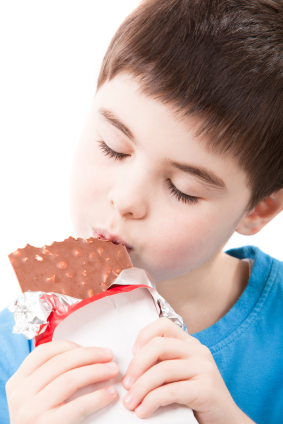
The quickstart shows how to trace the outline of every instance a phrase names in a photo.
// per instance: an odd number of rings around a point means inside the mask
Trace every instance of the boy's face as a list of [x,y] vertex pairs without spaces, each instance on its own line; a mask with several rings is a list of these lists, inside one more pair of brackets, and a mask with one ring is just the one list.
[[[70,184],[70,202],[71,216],[76,236],[86,238],[99,235],[103,238],[119,241],[115,236],[122,240],[127,246],[134,266],[146,269],[158,281],[175,277],[201,266],[205,268],[221,251],[243,217],[251,194],[246,185],[246,175],[231,158],[210,153],[204,148],[204,144],[195,138],[189,122],[182,122],[174,117],[171,109],[159,101],[138,94],[138,85],[129,74],[121,73],[111,81],[104,84],[97,93],[93,103],[74,158]],[[116,127],[121,124],[114,120],[114,116],[129,129],[134,139]],[[226,189],[212,184],[212,180],[221,185],[225,184]],[[115,158],[112,151],[120,153]],[[190,197],[198,198],[196,203]]]

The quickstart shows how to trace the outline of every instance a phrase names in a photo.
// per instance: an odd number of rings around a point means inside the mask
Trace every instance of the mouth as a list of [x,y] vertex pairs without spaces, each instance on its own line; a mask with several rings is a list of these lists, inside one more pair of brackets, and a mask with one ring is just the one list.
[[95,238],[99,237],[102,240],[108,240],[115,244],[120,244],[124,246],[127,250],[129,254],[133,249],[133,248],[126,243],[122,238],[116,235],[112,234],[111,234],[106,230],[98,228],[93,228],[93,237]]

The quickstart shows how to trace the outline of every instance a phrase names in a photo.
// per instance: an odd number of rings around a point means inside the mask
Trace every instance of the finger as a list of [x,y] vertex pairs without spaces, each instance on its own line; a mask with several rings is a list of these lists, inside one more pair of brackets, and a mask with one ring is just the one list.
[[73,349],[55,356],[50,359],[34,372],[24,383],[27,388],[26,394],[27,398],[32,398],[51,382],[61,375],[73,369],[97,363],[105,363],[110,361],[113,357],[113,352],[109,348],[110,356],[104,353],[103,349],[95,347],[80,347],[82,348]]
[[199,396],[201,389],[199,382],[193,381],[181,381],[165,385],[156,389],[152,391],[144,398],[142,402],[135,410],[135,412],[139,418],[148,418],[155,411],[160,407],[175,403],[186,405],[192,409],[196,409],[193,406],[197,404],[197,400]]
[[[94,392],[87,395],[82,396],[70,402],[65,405],[58,408],[50,414],[50,418],[45,421],[55,424],[60,424],[64,423],[73,424],[78,424],[87,416],[103,408],[108,405],[112,402],[117,398],[117,394],[116,390],[112,387],[106,387],[106,388],[98,390]],[[112,395],[107,391],[108,389],[112,389]]]
[[80,347],[78,344],[65,340],[58,341],[54,341],[50,342],[40,345],[33,350],[25,359],[17,371],[10,379],[7,384],[8,390],[12,391],[19,386],[21,380],[24,378],[29,376],[46,362],[54,356]]
[[156,389],[164,384],[186,380],[197,377],[202,370],[201,361],[173,360],[162,362],[154,366],[141,376],[131,388],[128,393],[123,399],[123,403],[126,408],[130,410],[133,410],[140,404],[147,394]]
[[131,361],[129,365],[125,376],[122,382],[125,388],[128,389],[132,386],[137,379],[159,361],[178,359],[184,359],[196,357],[204,357],[204,351],[208,349],[201,344],[187,343],[178,339],[159,337],[155,337],[142,347],[142,348]]
[[42,344],[37,347],[29,354],[21,365],[17,372],[18,377],[26,377],[30,375],[43,364],[56,355],[81,347],[77,344],[66,340],[61,340],[59,341],[54,341]]
[[197,344],[201,344],[198,340],[184,332],[180,327],[167,318],[161,318],[143,328],[138,335],[138,336],[133,347],[133,354],[136,354],[142,346],[143,346],[147,343],[154,337],[169,337],[179,339],[184,341],[191,342]]
[[114,367],[111,369],[106,366],[110,364],[96,364],[75,369],[59,376],[33,398],[32,403],[35,409],[39,404],[41,409],[43,409],[47,411],[59,405],[67,399],[80,388],[95,383],[110,379],[116,376],[119,371],[117,364],[111,363]]

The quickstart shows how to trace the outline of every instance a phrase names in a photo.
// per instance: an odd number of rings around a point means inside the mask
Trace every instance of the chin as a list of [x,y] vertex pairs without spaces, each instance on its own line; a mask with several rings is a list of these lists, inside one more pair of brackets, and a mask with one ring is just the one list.
[[170,278],[164,269],[161,267],[158,269],[156,269],[156,266],[149,265],[143,261],[138,258],[136,258],[134,254],[130,254],[130,257],[134,267],[143,269],[153,278],[155,282],[157,282]]

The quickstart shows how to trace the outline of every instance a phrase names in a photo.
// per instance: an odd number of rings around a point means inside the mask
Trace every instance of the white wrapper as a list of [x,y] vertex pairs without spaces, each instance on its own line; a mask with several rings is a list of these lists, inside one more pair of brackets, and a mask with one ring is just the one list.
[[[140,423],[141,419],[132,411],[127,410],[122,403],[122,399],[127,392],[122,384],[122,380],[133,357],[132,348],[138,334],[144,327],[163,317],[168,318],[180,327],[184,329],[184,323],[182,319],[165,300],[158,293],[153,287],[154,283],[151,278],[144,270],[136,268],[130,268],[122,271],[111,286],[134,285],[144,286],[131,291],[117,292],[93,301],[72,312],[58,324],[53,333],[52,340],[67,340],[75,342],[82,346],[102,346],[110,347],[114,353],[113,361],[119,366],[119,374],[111,380],[94,383],[80,388],[64,402],[71,402],[78,397],[86,395],[109,385],[115,387],[118,396],[114,402],[107,406],[84,418],[83,424],[110,424],[117,423],[129,424]],[[48,318],[53,309],[59,307],[60,311],[75,303],[81,302],[81,300],[54,293],[33,292],[29,291],[21,295],[17,301],[10,305],[9,309],[14,315],[16,322],[13,332],[23,334],[28,340],[44,332],[48,324]],[[197,424],[192,410],[183,405],[174,403],[157,409],[146,421],[153,424]]]

